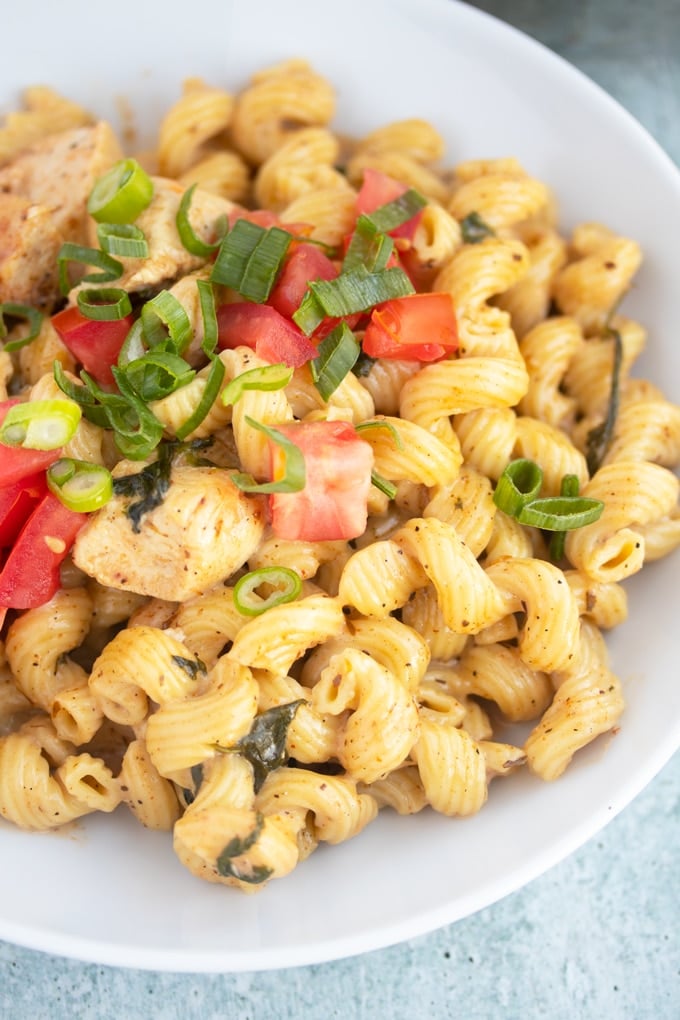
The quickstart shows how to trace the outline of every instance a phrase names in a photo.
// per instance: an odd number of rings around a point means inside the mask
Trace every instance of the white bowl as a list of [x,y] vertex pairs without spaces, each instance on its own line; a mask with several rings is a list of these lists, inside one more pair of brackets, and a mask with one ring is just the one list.
[[[358,838],[339,847],[320,850],[288,877],[253,898],[195,880],[175,859],[169,837],[145,831],[123,813],[89,819],[67,834],[32,835],[0,825],[0,937],[26,946],[101,963],[178,971],[254,970],[323,961],[384,946],[455,921],[515,890],[582,844],[618,812],[651,780],[680,744],[680,686],[677,682],[677,556],[649,567],[629,584],[630,620],[611,637],[613,663],[625,683],[627,709],[619,732],[579,754],[567,774],[552,785],[524,775],[493,785],[486,809],[469,820],[452,820],[429,813],[405,819],[386,812]],[[188,9],[161,2],[118,0],[112,7],[66,0],[53,4],[27,0],[13,6],[0,69],[0,100],[5,111],[14,108],[24,85],[48,83],[120,125],[121,110],[132,105],[143,140],[178,93],[181,79],[194,74],[235,89],[257,68],[290,56],[304,56],[338,87],[337,129],[357,136],[391,119],[417,115],[433,121],[448,141],[448,164],[472,157],[513,155],[558,192],[564,228],[584,220],[599,220],[641,241],[646,262],[623,310],[648,325],[649,347],[638,370],[680,399],[680,346],[677,341],[677,275],[680,262],[680,176],[668,158],[635,121],[595,85],[550,52],[505,25],[460,3],[443,0],[348,0],[332,5],[313,0],[194,0]]]

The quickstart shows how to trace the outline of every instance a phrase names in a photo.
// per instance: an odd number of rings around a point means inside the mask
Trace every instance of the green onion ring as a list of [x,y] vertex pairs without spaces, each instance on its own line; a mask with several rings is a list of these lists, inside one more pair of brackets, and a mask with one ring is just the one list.
[[91,320],[100,321],[116,321],[124,318],[131,313],[132,308],[130,298],[127,292],[121,288],[93,288],[79,291],[77,295],[77,305],[82,314]]
[[[302,580],[295,570],[283,566],[267,566],[248,573],[239,579],[233,590],[233,600],[238,611],[244,615],[257,616],[276,606],[290,602],[297,598],[302,588]],[[256,593],[256,589],[263,584],[271,585],[274,590],[263,600]]]
[[541,468],[532,461],[525,458],[519,458],[509,463],[501,475],[496,486],[493,497],[495,505],[510,516],[516,517],[523,506],[532,500],[537,498],[542,484],[543,476]]
[[117,224],[131,224],[148,206],[152,200],[154,188],[151,178],[135,159],[129,158],[118,162],[106,173],[95,182],[87,202],[87,211],[96,221]]
[[108,254],[134,258],[148,258],[149,250],[148,243],[142,230],[132,224],[99,223],[97,227],[97,235],[101,249]]
[[80,512],[90,512],[98,509],[109,501],[113,493],[113,480],[111,474],[104,466],[70,458],[61,458],[48,468],[46,478],[48,487],[67,508]]
[[34,341],[40,333],[44,316],[39,310],[30,306],[14,302],[5,302],[0,305],[0,340],[7,336],[7,327],[4,319],[5,315],[11,318],[18,318],[27,322],[30,331],[26,336],[4,343],[4,350],[9,352],[18,350]]
[[46,451],[60,448],[72,438],[76,431],[82,415],[79,405],[74,400],[58,399],[29,401],[12,406],[7,413],[0,427],[0,442],[8,446]]

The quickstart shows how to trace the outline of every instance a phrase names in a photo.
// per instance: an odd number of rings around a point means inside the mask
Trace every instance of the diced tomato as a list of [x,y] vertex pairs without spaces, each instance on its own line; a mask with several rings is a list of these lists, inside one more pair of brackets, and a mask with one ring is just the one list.
[[134,316],[130,314],[121,319],[109,321],[94,320],[84,316],[76,306],[65,309],[52,317],[52,324],[66,347],[87,372],[103,385],[113,384],[114,379],[110,368],[116,364],[123,343],[134,322]]
[[[302,450],[305,459],[306,479],[304,488],[298,492],[270,494],[271,527],[279,538],[293,540],[322,541],[357,538],[366,528],[368,499],[373,465],[373,453],[369,444],[362,440],[350,423],[341,421],[318,421],[276,425],[277,429]],[[272,478],[281,478],[283,454],[279,446],[271,443]]]
[[48,491],[30,515],[15,541],[0,572],[0,607],[17,609],[35,608],[45,603],[53,596],[60,586],[59,566],[69,551],[78,532],[89,515],[70,510],[61,503],[58,498]]
[[0,490],[0,548],[11,546],[27,519],[45,494],[47,489],[44,473],[39,473],[22,479],[8,486],[3,486]]
[[332,280],[339,274],[337,268],[318,246],[307,243],[300,243],[293,247],[285,262],[277,280],[269,296],[268,303],[284,316],[291,318],[303,299],[307,290],[308,283],[313,280]]
[[[294,245],[287,259],[267,302],[283,315],[291,319],[306,294],[309,282],[313,280],[331,280],[337,277],[338,271],[333,262],[315,245],[304,243]],[[316,341],[321,340],[337,326],[341,320],[337,318],[326,317],[312,334]],[[346,317],[349,328],[354,328],[362,316],[358,314]]]
[[370,321],[364,333],[363,352],[373,358],[416,360],[428,362],[436,361],[457,350],[458,344],[457,323],[451,295],[433,292],[411,295],[390,300],[373,310]]
[[[10,486],[19,481],[35,474],[46,468],[56,460],[61,455],[61,448],[43,451],[8,446],[0,443],[0,487]],[[0,425],[11,407],[21,402],[16,397],[8,400],[0,402]]]
[[221,305],[217,311],[218,333],[218,345],[222,349],[246,346],[252,348],[261,357],[271,363],[283,363],[291,367],[299,367],[317,356],[317,349],[295,324],[271,306],[244,301]]
[[[383,173],[371,168],[365,168],[361,188],[357,196],[356,206],[358,214],[368,214],[373,212],[381,206],[397,198],[408,190],[407,186]],[[423,211],[419,211],[416,215],[390,232],[390,236],[404,238],[412,240],[421,218]]]

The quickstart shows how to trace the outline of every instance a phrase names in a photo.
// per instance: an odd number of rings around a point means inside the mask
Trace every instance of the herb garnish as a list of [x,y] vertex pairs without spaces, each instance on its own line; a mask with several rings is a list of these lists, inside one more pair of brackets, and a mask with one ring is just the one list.
[[591,476],[598,470],[601,465],[613,437],[619,407],[620,387],[620,379],[623,356],[623,346],[620,332],[607,324],[604,334],[612,337],[613,343],[613,358],[610,390],[606,417],[603,422],[589,430],[586,437],[586,461]]
[[191,659],[178,655],[172,655],[171,657],[178,667],[185,671],[191,679],[195,680],[199,673],[206,674],[207,670],[206,664],[199,658]]
[[304,698],[292,702],[271,708],[255,718],[248,734],[239,739],[233,748],[226,748],[216,744],[216,750],[222,752],[236,752],[242,754],[253,767],[254,777],[254,791],[258,793],[269,773],[282,765],[286,759],[286,742],[288,729],[300,705],[305,703]]
[[495,236],[495,232],[483,219],[478,212],[474,211],[463,218],[460,223],[463,241],[468,244],[475,244],[480,242],[489,237]]
[[193,789],[185,787],[180,789],[186,806],[189,806],[195,799],[203,782],[204,772],[202,762],[191,767],[190,773],[193,784]]
[[378,359],[372,357],[366,354],[362,350],[351,370],[354,375],[360,378],[368,376],[373,366]]
[[244,838],[236,837],[230,840],[216,860],[218,873],[224,877],[231,877],[249,884],[259,884],[267,880],[273,873],[272,869],[262,865],[253,867],[249,874],[244,874],[238,871],[232,863],[233,859],[244,854],[253,847],[260,835],[264,826],[264,816],[258,812],[256,816],[256,824],[253,830]]
[[133,531],[139,533],[143,516],[161,504],[169,488],[172,463],[179,454],[188,451],[194,451],[206,445],[205,441],[199,440],[189,443],[169,442],[159,445],[157,459],[144,467],[141,471],[113,479],[113,486],[115,495],[132,497],[134,501],[127,506],[126,513],[131,521]]

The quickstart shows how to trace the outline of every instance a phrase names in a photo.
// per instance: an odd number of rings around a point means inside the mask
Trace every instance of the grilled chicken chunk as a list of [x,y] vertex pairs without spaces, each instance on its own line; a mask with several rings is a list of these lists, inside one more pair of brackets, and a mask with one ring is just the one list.
[[87,245],[90,219],[85,206],[95,180],[123,156],[118,141],[110,125],[103,121],[92,126],[76,128],[50,136],[32,146],[10,163],[0,169],[0,191],[27,199],[32,203],[43,206],[49,211],[55,231],[61,235],[62,240]]
[[42,310],[50,309],[58,292],[58,272],[56,259],[62,240],[60,233],[55,229],[49,209],[20,196],[0,193],[0,302],[15,302],[34,306]]
[[[122,276],[116,282],[116,286],[132,292],[160,286],[184,276],[204,265],[206,261],[204,257],[191,254],[184,246],[177,229],[176,218],[181,199],[186,189],[178,182],[161,177],[153,176],[154,192],[150,205],[135,219],[135,225],[144,232],[149,251],[148,256],[142,259],[125,257],[120,259],[125,268]],[[224,215],[228,216],[234,205],[230,201],[197,188],[192,197],[190,217],[192,225],[199,236],[211,240],[214,236],[216,222]],[[90,238],[90,243],[96,243],[96,234]]]
[[0,170],[0,300],[29,304],[48,312],[59,298],[57,255],[63,241],[87,244],[89,230],[86,203],[94,181],[121,156],[118,142],[110,126],[102,122],[93,126],[76,128],[50,136],[34,144]]
[[[159,505],[141,516],[135,531],[135,517],[128,512],[135,499],[125,495],[116,495],[88,521],[77,537],[73,550],[73,559],[78,567],[104,585],[179,603],[207,591],[241,567],[259,544],[265,525],[265,505],[261,497],[248,496],[237,489],[226,472],[219,468],[176,464],[172,470],[169,488]],[[137,473],[141,465],[122,460],[113,472],[118,477]]]

